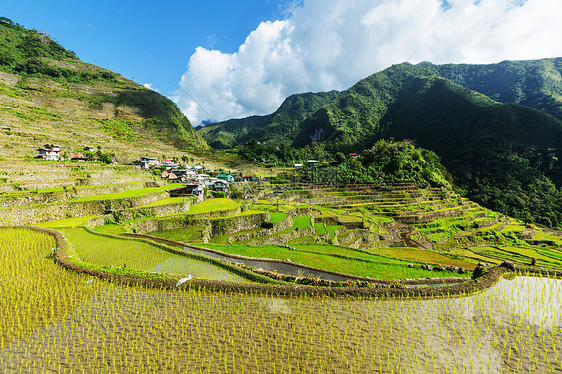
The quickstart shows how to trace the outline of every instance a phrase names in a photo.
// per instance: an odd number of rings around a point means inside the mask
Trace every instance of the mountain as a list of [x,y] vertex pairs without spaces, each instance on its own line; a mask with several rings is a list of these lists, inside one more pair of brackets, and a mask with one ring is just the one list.
[[562,120],[562,58],[551,58],[547,59],[522,61],[504,61],[497,64],[481,65],[460,64],[434,65],[427,62],[420,64],[434,71],[438,75],[448,79],[462,86],[484,94],[494,100],[505,103],[514,103],[543,110]]
[[71,51],[65,49],[45,33],[25,28],[6,18],[0,17],[0,138],[0,157],[9,158],[34,157],[36,148],[45,144],[58,144],[70,154],[87,146],[97,146],[123,156],[132,157],[149,154],[156,156],[180,154],[182,150],[207,146],[195,133],[187,118],[182,114],[175,104],[165,97],[106,69],[83,62]]
[[337,97],[340,93],[334,90],[329,92],[309,93],[298,94],[288,97],[274,113],[264,116],[253,116],[241,119],[233,119],[197,128],[197,133],[206,140],[211,147],[218,149],[227,149],[239,144],[243,144],[252,139],[259,139],[265,142],[274,142],[278,144],[290,144],[290,140],[298,129],[298,124],[323,106]]
[[363,79],[309,116],[298,125],[298,131],[292,130],[292,146],[298,148],[316,144],[331,152],[360,152],[371,147],[380,139],[410,139],[417,145],[435,152],[452,175],[455,183],[467,196],[486,207],[553,227],[562,224],[562,168],[559,161],[562,156],[562,78],[562,58],[531,61],[508,61],[491,65],[434,65],[426,62],[415,65],[407,63],[396,65]]

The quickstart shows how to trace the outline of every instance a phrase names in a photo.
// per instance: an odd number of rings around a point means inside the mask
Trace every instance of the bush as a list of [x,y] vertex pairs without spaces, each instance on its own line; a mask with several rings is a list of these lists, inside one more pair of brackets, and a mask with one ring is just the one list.
[[215,198],[226,198],[226,193],[223,191],[211,191],[211,196]]

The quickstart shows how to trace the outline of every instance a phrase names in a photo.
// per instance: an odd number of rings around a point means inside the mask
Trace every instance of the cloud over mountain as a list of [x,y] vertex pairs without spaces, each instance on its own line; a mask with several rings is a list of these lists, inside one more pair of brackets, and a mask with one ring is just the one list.
[[392,64],[407,61],[414,63],[426,60],[436,63],[490,63],[508,59],[529,59],[562,56],[562,45],[555,40],[562,32],[559,16],[562,12],[562,2],[547,0],[357,0],[345,2],[337,0],[304,0],[301,4],[293,6],[284,20],[262,22],[246,39],[236,52],[228,53],[199,47],[191,57],[175,99],[182,110],[195,125],[207,119],[219,120],[273,112],[287,96],[298,92],[345,89],[360,79]]

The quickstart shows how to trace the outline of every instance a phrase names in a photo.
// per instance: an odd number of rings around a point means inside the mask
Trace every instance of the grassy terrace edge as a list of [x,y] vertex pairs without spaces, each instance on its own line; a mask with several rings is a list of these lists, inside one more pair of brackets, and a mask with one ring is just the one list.
[[[161,289],[203,289],[220,292],[262,294],[280,296],[314,296],[337,297],[347,296],[353,297],[394,298],[438,298],[456,296],[464,296],[484,291],[498,282],[503,276],[516,275],[518,271],[530,275],[554,277],[562,277],[562,271],[516,266],[508,262],[490,268],[480,277],[463,283],[438,287],[412,288],[392,288],[323,287],[297,286],[278,284],[243,284],[212,280],[194,279],[184,283],[178,288],[176,284],[178,277],[174,277],[127,270],[127,274],[121,274],[117,272],[101,270],[102,268],[75,263],[68,258],[66,251],[67,246],[63,236],[60,232],[50,229],[31,226],[0,226],[4,228],[24,228],[48,233],[54,236],[58,250],[54,254],[53,258],[60,265],[67,270],[88,275],[122,285]],[[399,285],[401,281],[394,281]]]

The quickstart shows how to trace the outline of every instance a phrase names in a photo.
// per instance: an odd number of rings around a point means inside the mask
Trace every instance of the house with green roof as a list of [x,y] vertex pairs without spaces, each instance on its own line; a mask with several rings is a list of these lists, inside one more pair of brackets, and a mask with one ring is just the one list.
[[216,176],[217,179],[220,179],[226,181],[230,183],[235,181],[235,178],[230,174],[225,173],[221,173]]

